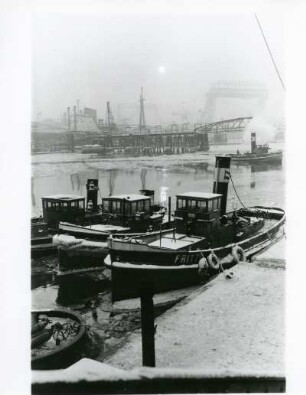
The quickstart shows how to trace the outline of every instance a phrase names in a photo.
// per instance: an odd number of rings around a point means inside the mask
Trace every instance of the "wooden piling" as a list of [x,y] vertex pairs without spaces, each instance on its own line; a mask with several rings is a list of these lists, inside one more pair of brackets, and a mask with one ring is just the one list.
[[143,366],[155,367],[155,344],[154,313],[153,292],[153,288],[151,284],[147,283],[142,285],[141,300],[141,316],[142,338],[142,354]]

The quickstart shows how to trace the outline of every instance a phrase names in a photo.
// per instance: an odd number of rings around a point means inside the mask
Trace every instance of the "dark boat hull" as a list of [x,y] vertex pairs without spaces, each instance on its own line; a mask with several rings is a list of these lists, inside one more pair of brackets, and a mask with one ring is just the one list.
[[[247,259],[251,259],[252,256],[268,248],[282,237],[283,233],[281,231],[285,221],[284,211],[276,209],[268,213],[262,209],[262,216],[269,216],[269,221],[271,221],[271,226],[246,239],[236,243],[213,249],[196,251],[172,251],[156,248],[153,250],[141,244],[133,244],[131,254],[126,255],[126,251],[120,250],[119,244],[115,246],[115,240],[110,240],[110,247],[111,254],[104,260],[107,267],[111,268],[112,274],[112,283],[113,301],[139,296],[143,284],[150,284],[156,293],[188,286],[207,281],[224,269],[229,269],[237,263],[233,254],[233,248],[237,246],[243,249]],[[209,267],[204,270],[199,270],[199,262],[202,256],[207,258],[212,252],[217,256],[220,262],[220,268],[216,269]],[[123,258],[130,255],[130,260]],[[254,211],[254,216],[259,214]],[[120,261],[115,258],[120,256]],[[252,212],[247,214],[252,216]],[[131,259],[134,255],[134,261]]]
[[105,268],[104,264],[104,260],[107,255],[109,251],[107,245],[104,247],[90,248],[80,247],[70,248],[59,246],[58,249],[59,269],[58,276],[62,276],[87,272],[97,270],[102,270]]
[[232,162],[241,164],[245,164],[266,163],[274,163],[274,164],[278,163],[282,163],[282,152],[275,152],[277,153],[273,153],[259,156],[251,155],[250,156],[246,155],[230,155]]

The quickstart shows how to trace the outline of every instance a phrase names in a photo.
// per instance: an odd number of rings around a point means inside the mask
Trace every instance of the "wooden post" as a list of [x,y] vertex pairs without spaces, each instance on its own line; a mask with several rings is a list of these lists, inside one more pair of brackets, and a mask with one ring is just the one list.
[[154,324],[154,313],[153,292],[151,284],[145,283],[147,284],[143,284],[141,295],[141,316],[142,338],[142,352],[143,366],[155,367],[155,344],[154,331],[155,333]]
[[168,221],[170,224],[171,220],[171,196],[169,196],[168,199]]

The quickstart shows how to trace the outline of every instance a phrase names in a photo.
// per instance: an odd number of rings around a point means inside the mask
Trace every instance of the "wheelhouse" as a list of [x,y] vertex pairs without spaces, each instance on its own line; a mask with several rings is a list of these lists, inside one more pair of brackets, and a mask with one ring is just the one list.
[[124,218],[132,217],[139,213],[140,214],[150,215],[151,203],[151,197],[138,194],[125,194],[123,195],[112,196],[107,198],[103,198],[103,214],[109,214],[114,215],[120,217],[126,217]]
[[222,195],[213,193],[187,192],[177,196],[175,215],[175,220],[177,231],[180,233],[190,234],[208,237],[214,232],[219,223],[221,202]]
[[70,222],[79,224],[83,224],[85,213],[85,198],[80,196],[74,195],[51,195],[53,196],[42,197],[43,216],[49,228],[56,229],[60,221]]

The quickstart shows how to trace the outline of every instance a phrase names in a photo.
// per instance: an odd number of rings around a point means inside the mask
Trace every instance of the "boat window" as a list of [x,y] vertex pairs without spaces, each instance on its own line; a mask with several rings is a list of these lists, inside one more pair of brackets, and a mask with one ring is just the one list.
[[78,202],[79,204],[79,208],[83,209],[84,207],[84,200]]
[[199,200],[198,203],[198,208],[202,210],[206,210],[207,206],[207,202],[203,200]]
[[220,206],[220,202],[219,197],[218,199],[214,199],[213,202],[213,210],[218,210]]
[[150,200],[146,200],[145,203],[145,211],[149,211],[150,209]]
[[137,202],[131,202],[131,213],[132,215],[136,213],[137,209]]
[[194,199],[188,201],[188,208],[190,208],[195,209],[196,207],[196,200],[192,200]]
[[144,209],[144,201],[138,201],[138,211],[143,211]]
[[121,211],[121,202],[119,201],[113,201],[112,204],[112,212],[115,213],[120,213]]
[[78,201],[74,201],[72,202],[71,203],[71,208],[78,208]]
[[51,209],[56,210],[58,210],[59,206],[60,205],[56,202],[50,202],[51,204]]
[[213,209],[213,200],[208,200],[208,211],[212,211]]
[[187,203],[185,199],[178,198],[177,201],[177,208],[180,209],[186,208]]
[[109,203],[111,203],[107,200],[104,200],[103,203],[103,207],[105,212],[109,212]]
[[217,208],[220,209],[221,203],[221,198],[218,198],[217,201]]

